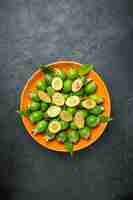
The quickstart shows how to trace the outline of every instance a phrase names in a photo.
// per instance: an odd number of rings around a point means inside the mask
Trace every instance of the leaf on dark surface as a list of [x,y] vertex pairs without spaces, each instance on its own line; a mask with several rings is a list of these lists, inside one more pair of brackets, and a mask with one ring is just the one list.
[[100,122],[103,123],[109,122],[113,120],[112,118],[107,116],[101,115],[100,118]]
[[79,69],[79,75],[85,75],[89,73],[90,71],[94,70],[94,65],[90,64],[82,64]]
[[65,142],[64,144],[67,150],[70,154],[72,157],[73,153],[73,144],[69,142]]
[[18,110],[16,111],[21,117],[28,116],[29,116],[30,112],[29,110],[22,111]]
[[38,67],[45,73],[53,73],[54,72],[53,68],[45,64],[40,64]]

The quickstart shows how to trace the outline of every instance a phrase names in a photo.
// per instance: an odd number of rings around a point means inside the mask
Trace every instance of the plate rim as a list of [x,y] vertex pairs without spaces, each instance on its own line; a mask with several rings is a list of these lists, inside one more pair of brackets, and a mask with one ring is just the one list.
[[[33,78],[37,74],[42,71],[39,69],[35,69],[37,70],[33,71],[30,77],[26,82],[24,86],[21,91],[19,105],[21,111],[22,106],[22,102],[21,104],[25,91],[26,90],[28,85]],[[27,133],[28,131],[28,135],[30,135],[33,140],[44,148],[54,151],[59,152],[64,152],[64,153],[68,151],[65,149],[57,149],[53,148],[53,149],[48,146],[43,144],[32,135],[27,129],[24,123],[24,117],[22,117],[22,119],[23,125],[26,131]],[[98,141],[101,137],[101,135],[102,137],[106,128],[107,128],[108,122],[103,124],[103,128],[100,131],[99,135],[96,139],[91,141],[91,143],[87,144],[75,149],[73,149],[74,153],[76,151],[79,151],[91,146],[92,145]],[[95,71],[94,71],[100,80],[101,82],[102,80],[104,88],[107,92],[108,100],[109,105],[108,114],[109,117],[111,114],[111,100],[110,93],[107,86],[105,82],[99,74]],[[65,60],[58,60],[60,61],[56,61],[48,64],[46,65],[51,66],[58,64],[64,63],[75,64],[81,66],[79,65],[83,64],[75,61]]]

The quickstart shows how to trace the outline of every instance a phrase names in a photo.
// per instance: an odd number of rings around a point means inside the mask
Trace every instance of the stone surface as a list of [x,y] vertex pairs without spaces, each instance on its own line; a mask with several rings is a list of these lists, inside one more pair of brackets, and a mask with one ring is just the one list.
[[[0,126],[1,130],[0,145],[0,192],[5,195],[5,199],[18,200],[64,199],[77,200],[88,199],[95,200],[99,199],[106,200],[114,200],[125,199],[132,190],[133,186],[133,129],[133,125],[132,121],[133,117],[133,71],[132,64],[133,58],[132,54],[133,50],[133,6],[131,1],[121,0],[72,0],[74,1],[56,0],[0,0],[0,90],[1,94],[0,101]],[[20,120],[17,116],[15,112],[19,104],[19,95],[26,81],[35,69],[37,64],[42,63],[48,63],[65,58],[78,61],[82,63],[94,63],[96,68],[108,85],[110,91],[112,102],[112,113],[114,120],[109,126],[102,138],[88,149],[76,153],[73,158],[66,157],[66,155],[50,151],[44,149],[33,141],[26,132]],[[72,55],[68,52],[79,50],[80,54],[76,55]]]

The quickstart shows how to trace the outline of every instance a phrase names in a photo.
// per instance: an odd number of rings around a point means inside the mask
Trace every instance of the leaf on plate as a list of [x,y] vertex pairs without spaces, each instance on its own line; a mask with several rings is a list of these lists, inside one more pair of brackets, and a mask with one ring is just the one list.
[[72,157],[73,151],[73,144],[69,142],[65,142],[64,144],[67,150],[70,154]]
[[101,115],[100,118],[100,122],[103,123],[109,122],[113,120],[112,118],[107,116]]
[[39,67],[44,73],[53,73],[54,72],[53,68],[45,64],[40,64]]
[[85,75],[89,73],[90,71],[94,70],[94,65],[90,64],[82,64],[79,69],[79,75]]
[[16,112],[22,117],[27,116],[31,113],[30,112],[29,110],[22,111],[18,110]]

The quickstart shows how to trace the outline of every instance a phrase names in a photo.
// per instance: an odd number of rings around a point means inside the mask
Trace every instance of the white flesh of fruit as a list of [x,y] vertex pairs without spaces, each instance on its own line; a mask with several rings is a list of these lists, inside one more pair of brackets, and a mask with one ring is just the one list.
[[55,77],[52,81],[52,86],[55,91],[57,91],[61,90],[63,86],[63,82],[61,78],[59,77]]
[[52,106],[48,108],[47,112],[48,116],[52,118],[58,116],[61,111],[61,108],[57,106]]
[[54,120],[50,122],[48,128],[49,132],[53,133],[54,134],[55,134],[61,130],[61,124],[56,120]]
[[52,97],[52,102],[57,105],[59,106],[63,106],[65,102],[65,100],[64,95],[58,92],[54,93],[54,95]]
[[82,88],[83,84],[83,83],[80,78],[76,79],[72,84],[72,90],[73,92],[77,92]]
[[93,100],[91,99],[87,99],[82,102],[82,106],[87,109],[91,109],[95,107],[96,106],[96,102]]
[[81,113],[79,112],[78,111],[75,115],[74,120],[75,125],[80,129],[80,128],[84,128],[85,120]]
[[77,96],[70,96],[72,97],[68,97],[66,101],[66,105],[70,107],[73,107],[77,106],[80,102],[80,98]]

